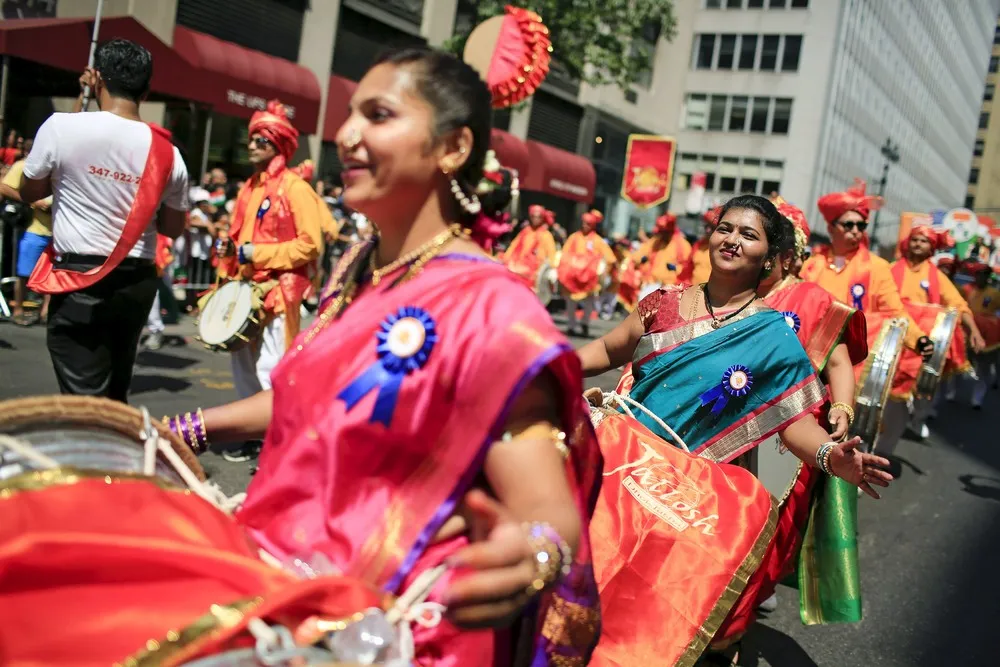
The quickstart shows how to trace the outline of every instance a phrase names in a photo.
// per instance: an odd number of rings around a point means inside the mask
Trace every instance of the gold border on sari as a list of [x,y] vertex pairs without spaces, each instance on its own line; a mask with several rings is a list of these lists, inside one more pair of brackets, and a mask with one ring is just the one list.
[[711,317],[694,322],[690,322],[669,331],[642,335],[633,355],[633,363],[637,363],[651,354],[694,340],[702,336],[715,331],[721,331],[733,324],[753,315],[773,309],[761,300],[757,300],[740,313],[722,323],[718,329],[713,328]]
[[850,319],[856,311],[852,308],[835,300],[806,345],[806,352],[817,373],[822,372],[833,350],[840,341]]
[[749,419],[719,438],[710,445],[698,452],[700,456],[718,462],[725,462],[748,443],[758,442],[767,434],[775,430],[794,417],[806,411],[823,399],[825,394],[824,385],[814,376],[810,381],[780,401],[768,407],[759,414]]
[[160,477],[117,471],[109,471],[97,469],[81,469],[68,466],[42,470],[30,470],[0,482],[0,500],[8,499],[20,493],[44,490],[56,486],[67,486],[90,480],[103,479],[107,485],[126,483],[143,483],[150,484],[164,490],[178,492],[188,495],[193,493],[188,489],[182,488]]
[[[767,520],[750,551],[734,574],[730,582],[676,664],[676,667],[693,667],[709,646],[717,631],[744,590],[750,578],[760,565],[777,529],[778,509],[772,497]],[[726,646],[719,646],[720,651]]]

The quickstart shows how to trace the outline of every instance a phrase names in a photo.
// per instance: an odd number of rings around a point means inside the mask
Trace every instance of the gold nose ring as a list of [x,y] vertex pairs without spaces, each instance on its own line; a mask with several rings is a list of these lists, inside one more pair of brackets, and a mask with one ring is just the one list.
[[348,132],[343,145],[344,149],[348,151],[352,150],[358,146],[361,142],[362,138],[361,132],[357,129],[353,129]]

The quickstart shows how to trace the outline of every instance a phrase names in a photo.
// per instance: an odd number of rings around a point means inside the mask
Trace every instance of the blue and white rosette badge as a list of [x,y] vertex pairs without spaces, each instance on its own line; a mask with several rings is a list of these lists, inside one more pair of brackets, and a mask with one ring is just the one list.
[[753,375],[748,367],[737,364],[729,367],[724,373],[720,382],[711,389],[703,393],[700,397],[703,406],[712,405],[711,413],[716,416],[725,408],[731,398],[737,398],[745,396],[750,392],[753,384]]
[[790,311],[782,311],[781,314],[790,328],[797,334],[800,330],[801,326],[801,321],[798,315],[794,311],[788,310]]
[[929,281],[925,279],[926,280],[922,280],[919,284],[921,288],[922,289],[926,292],[929,292],[930,286],[930,285]]
[[383,321],[375,335],[378,343],[376,348],[378,359],[338,394],[337,398],[344,401],[348,412],[373,389],[379,389],[369,423],[380,422],[386,426],[390,425],[403,379],[426,364],[438,338],[434,321],[425,310],[412,306],[404,306]]
[[262,219],[270,208],[271,204],[269,197],[265,197],[260,206],[257,212],[256,217],[258,220]]
[[857,283],[852,286],[850,290],[853,302],[853,307],[858,310],[863,310],[862,304],[862,300],[866,293],[865,287],[861,283]]

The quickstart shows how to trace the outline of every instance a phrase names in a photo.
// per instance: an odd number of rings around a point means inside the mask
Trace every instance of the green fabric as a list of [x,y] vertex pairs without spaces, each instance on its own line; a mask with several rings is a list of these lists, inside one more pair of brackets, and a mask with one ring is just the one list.
[[800,614],[802,622],[807,625],[858,622],[862,617],[862,606],[857,541],[857,488],[839,478],[820,479],[814,494],[799,559],[798,586],[800,593]]

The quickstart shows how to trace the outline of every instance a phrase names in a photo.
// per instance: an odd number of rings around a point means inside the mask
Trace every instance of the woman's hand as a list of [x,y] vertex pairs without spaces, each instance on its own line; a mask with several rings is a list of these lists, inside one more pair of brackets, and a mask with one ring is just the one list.
[[847,435],[850,424],[847,412],[841,408],[832,408],[828,414],[828,421],[830,425],[830,436],[833,441],[840,441]]
[[449,618],[458,626],[467,628],[502,627],[513,621],[531,599],[525,592],[535,577],[534,554],[521,525],[504,506],[480,490],[473,490],[467,494],[460,512],[469,526],[472,543],[455,553],[448,561],[449,565],[466,571],[452,582],[445,594]]
[[875,499],[879,499],[880,495],[870,486],[874,484],[883,487],[888,487],[894,476],[881,468],[890,466],[890,462],[886,459],[873,454],[863,453],[857,450],[861,442],[860,437],[855,437],[847,441],[839,444],[831,451],[829,461],[830,470],[838,477],[856,486]]

